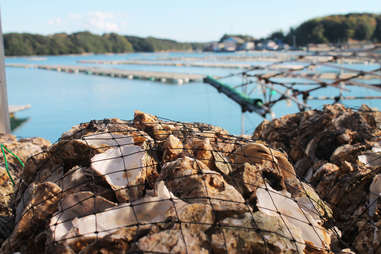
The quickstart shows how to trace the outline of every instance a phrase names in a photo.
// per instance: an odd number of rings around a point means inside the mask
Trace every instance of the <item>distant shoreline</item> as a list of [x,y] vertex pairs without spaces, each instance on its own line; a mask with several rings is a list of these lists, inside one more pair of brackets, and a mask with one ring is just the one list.
[[194,52],[204,52],[201,50],[165,50],[161,51],[157,51],[151,52],[142,51],[118,53],[106,52],[108,53],[95,53],[89,52],[89,53],[69,54],[60,54],[52,55],[54,54],[48,55],[25,55],[9,56],[5,56],[5,58],[18,58],[22,57],[27,58],[39,58],[55,56],[74,56],[72,57],[78,56],[97,55],[117,55],[136,54],[136,53],[143,54],[162,53],[168,53],[175,52],[173,53],[182,52],[189,52],[187,53]]
[[149,37],[145,38],[136,36],[122,35],[111,33],[99,35],[86,31],[69,34],[61,33],[50,35],[44,35],[25,33],[8,33],[3,35],[4,43],[4,51],[6,56],[34,56],[59,55],[96,54],[140,52],[182,51],[195,50],[202,50],[206,43],[186,42],[179,42],[172,40]]

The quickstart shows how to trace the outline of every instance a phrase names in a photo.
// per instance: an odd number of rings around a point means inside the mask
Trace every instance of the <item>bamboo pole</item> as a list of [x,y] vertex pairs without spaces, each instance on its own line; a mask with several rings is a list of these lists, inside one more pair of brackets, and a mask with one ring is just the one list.
[[1,13],[0,15],[0,133],[10,133],[10,124],[9,117],[8,104],[7,91],[5,73],[4,58],[5,58],[4,54],[3,37],[1,25]]

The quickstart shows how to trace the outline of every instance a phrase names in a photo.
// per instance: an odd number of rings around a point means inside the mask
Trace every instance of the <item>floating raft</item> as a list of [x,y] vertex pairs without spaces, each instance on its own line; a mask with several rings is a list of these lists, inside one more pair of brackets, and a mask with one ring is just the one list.
[[[20,64],[6,64],[6,67],[32,68],[70,73],[82,73],[91,75],[106,76],[117,78],[124,78],[138,80],[147,80],[165,83],[178,84],[182,84],[190,82],[202,82],[205,76],[205,75],[200,74],[178,73],[168,72],[142,71],[138,70],[127,70],[112,68],[102,68],[87,66],[74,66],[52,65]],[[263,78],[300,78],[316,80],[328,80],[347,79],[356,76],[356,79],[375,80],[373,79],[380,80],[381,75],[376,73],[372,74],[364,73],[364,75],[358,76],[358,72],[318,72],[306,71],[300,72],[296,71],[301,67],[296,65],[272,65],[271,69],[277,69],[283,67],[286,71],[277,72],[271,71],[267,69],[258,71],[256,75],[260,76]]]
[[[296,64],[273,64],[269,67],[262,67],[265,69],[258,69],[258,74],[263,75],[264,78],[276,76],[282,78],[297,78],[295,77],[310,79],[312,78],[317,79],[325,79],[327,80],[344,79],[350,78],[357,75],[359,72],[350,72],[352,71],[343,72],[344,70],[337,72],[308,72],[306,71],[298,73],[292,71],[297,71],[303,69],[304,65]],[[249,70],[253,69],[253,65],[249,64],[237,63],[221,63],[199,62],[185,62],[181,63],[177,62],[165,62],[155,61],[139,60],[117,61],[91,60],[82,60],[77,63],[96,64],[101,64],[120,65],[124,64],[139,65],[159,65],[168,66],[191,67],[220,68],[238,69]],[[365,80],[379,79],[381,78],[381,74],[370,74],[364,73],[364,75],[358,77],[358,79],[367,79]],[[331,68],[337,68],[337,66],[332,66],[331,64]],[[282,71],[282,73],[277,73]]]
[[[291,55],[287,53],[275,52],[269,55],[250,56],[238,55],[211,55],[200,57],[164,57],[156,59],[162,61],[195,61],[193,62],[202,61],[228,61],[251,62],[267,62],[290,61],[295,61],[295,55]],[[361,58],[352,56],[354,52],[344,52],[339,55],[343,58],[339,58],[333,61],[334,63],[343,64],[377,64],[377,59],[375,59],[365,55]],[[298,59],[297,62],[309,62],[313,61],[317,62],[321,61],[325,61],[329,59],[332,59],[333,55],[329,55],[324,56],[316,55],[307,55],[303,56],[303,59]],[[361,57],[361,53],[358,55]],[[140,61],[145,61],[144,59]]]
[[[140,60],[122,60],[124,61],[117,60],[113,60],[109,61],[105,60],[79,60],[78,63],[87,64],[97,64],[120,65],[143,65],[166,66],[189,67],[215,68],[239,69],[250,69],[254,66],[252,64],[240,63],[232,63],[210,62],[171,62]],[[302,67],[304,65],[286,65],[273,65],[271,69],[277,69],[281,70],[290,69],[297,69]]]
[[202,82],[204,76],[199,74],[178,73],[162,72],[145,71],[133,70],[111,69],[93,67],[79,66],[46,65],[24,64],[7,64],[6,67],[32,68],[47,70],[70,73],[82,73],[91,75],[106,76],[118,78],[123,78],[141,80],[147,80],[160,82],[164,83],[181,84],[191,82]]

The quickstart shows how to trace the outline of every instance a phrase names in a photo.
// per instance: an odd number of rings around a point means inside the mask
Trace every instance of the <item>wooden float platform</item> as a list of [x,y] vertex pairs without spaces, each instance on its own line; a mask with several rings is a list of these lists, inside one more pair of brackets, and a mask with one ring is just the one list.
[[12,115],[16,113],[17,112],[25,110],[31,108],[31,105],[29,104],[25,105],[9,105],[8,107],[8,111],[10,115]]
[[22,64],[6,64],[6,67],[32,68],[62,72],[71,73],[82,73],[91,75],[106,76],[117,78],[121,78],[143,80],[155,81],[164,83],[181,84],[192,82],[201,82],[205,75],[196,74],[180,73],[162,72],[131,70],[116,69],[79,66],[48,65]]
[[24,124],[29,120],[29,117],[16,117],[15,115],[17,112],[25,110],[31,108],[31,105],[29,104],[25,105],[9,105],[8,108],[10,125],[11,131],[13,131],[20,127]]

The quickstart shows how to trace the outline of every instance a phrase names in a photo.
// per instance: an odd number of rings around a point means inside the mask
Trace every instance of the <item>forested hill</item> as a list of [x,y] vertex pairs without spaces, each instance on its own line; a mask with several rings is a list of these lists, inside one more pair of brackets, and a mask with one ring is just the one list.
[[188,50],[195,50],[202,49],[205,44],[199,43],[183,43],[172,40],[162,39],[151,37],[144,38],[133,36],[124,36],[113,33],[98,35],[87,32],[79,32],[71,34],[61,33],[45,36],[36,34],[22,33],[12,33],[4,34],[4,38],[5,56],[45,55],[78,54],[85,53],[114,53],[137,52],[149,52],[173,50],[173,51]]
[[340,15],[334,15],[317,18],[309,20],[303,23],[295,29],[290,29],[290,32],[286,36],[286,41],[291,44],[294,36],[298,45],[305,45],[309,43],[344,43],[351,39],[361,41],[368,41],[381,42],[381,14],[359,13],[350,13],[352,14]]
[[[151,37],[144,38],[135,36],[125,36],[112,33],[100,35],[94,34],[86,31],[71,34],[59,33],[45,36],[36,34],[22,33],[12,33],[4,34],[5,55],[10,56],[43,55],[78,54],[85,53],[114,53],[137,52],[174,51],[197,50],[201,50],[205,47],[206,43],[185,43],[172,40],[162,39]],[[353,13],[344,15],[334,15],[311,19],[303,23],[297,27],[291,28],[287,35],[280,31],[274,32],[269,38],[282,40],[293,46],[294,38],[297,45],[301,46],[311,43],[345,43],[351,39],[361,41],[368,41],[381,42],[381,14],[359,13]],[[245,40],[254,38],[245,36]]]

